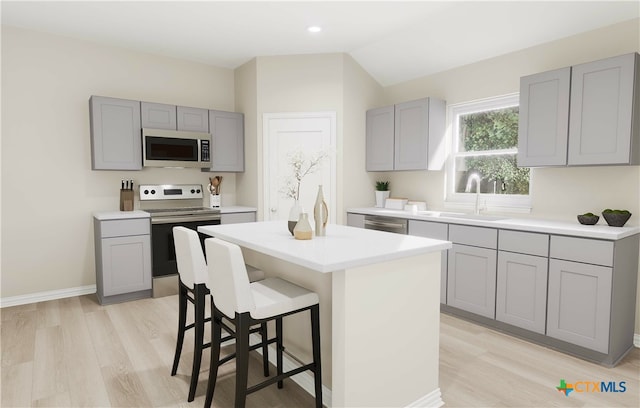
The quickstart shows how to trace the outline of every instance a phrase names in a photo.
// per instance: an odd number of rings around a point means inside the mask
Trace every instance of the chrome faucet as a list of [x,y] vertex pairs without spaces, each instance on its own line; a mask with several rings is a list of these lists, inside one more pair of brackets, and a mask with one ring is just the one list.
[[480,188],[481,178],[478,173],[473,173],[469,174],[468,177],[466,186],[465,191],[467,193],[471,192],[472,182],[476,180],[476,196],[474,213],[475,215],[479,215],[479,206]]

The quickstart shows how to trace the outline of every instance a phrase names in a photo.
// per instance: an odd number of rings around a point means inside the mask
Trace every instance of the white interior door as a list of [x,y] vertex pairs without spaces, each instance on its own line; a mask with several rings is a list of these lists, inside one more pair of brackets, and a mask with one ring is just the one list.
[[263,212],[265,220],[287,220],[294,201],[283,193],[287,180],[294,173],[289,158],[295,152],[299,150],[307,161],[314,155],[322,151],[328,152],[328,157],[322,161],[316,172],[306,175],[302,180],[300,190],[300,202],[304,210],[312,217],[319,184],[323,186],[323,194],[329,210],[329,223],[336,223],[336,209],[337,205],[336,192],[336,165],[335,156],[336,134],[336,112],[313,112],[311,113],[264,113],[263,118],[264,191]]

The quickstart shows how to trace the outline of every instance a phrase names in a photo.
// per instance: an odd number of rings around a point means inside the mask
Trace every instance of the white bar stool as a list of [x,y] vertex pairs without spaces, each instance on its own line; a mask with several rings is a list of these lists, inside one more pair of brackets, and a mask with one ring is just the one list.
[[[322,386],[320,344],[319,299],[317,294],[280,278],[268,278],[261,281],[250,283],[245,269],[243,256],[239,246],[216,238],[205,239],[205,246],[208,262],[209,279],[208,283],[212,296],[212,337],[210,371],[205,404],[205,408],[209,408],[212,403],[219,365],[233,358],[233,354],[220,361],[220,353],[222,318],[227,318],[235,324],[236,355],[235,408],[241,408],[245,406],[247,395],[277,382],[279,389],[283,387],[283,379],[307,370],[314,372],[315,397],[316,407],[322,408]],[[248,364],[249,351],[254,348],[249,346],[250,326],[263,323],[275,319],[276,327],[276,337],[267,342],[277,342],[277,376],[247,388]],[[284,316],[310,310],[312,336],[313,362],[287,372],[283,373],[282,355],[283,351],[282,320]]]
[[[171,375],[176,375],[183,344],[185,332],[190,329],[194,328],[194,354],[188,399],[189,403],[194,400],[200,370],[202,353],[203,349],[210,347],[211,343],[204,343],[204,324],[212,319],[205,316],[206,297],[210,292],[207,286],[208,276],[207,266],[199,237],[196,231],[184,227],[178,226],[173,228],[174,244],[176,252],[177,267],[179,275],[179,317],[176,347]],[[265,376],[269,376],[268,351],[266,339],[266,322],[260,329],[252,331],[261,331],[263,339],[263,363]],[[255,268],[248,266],[247,276],[250,281],[264,280],[264,272]],[[194,305],[194,323],[186,324],[188,301]],[[229,336],[222,341],[233,338]]]

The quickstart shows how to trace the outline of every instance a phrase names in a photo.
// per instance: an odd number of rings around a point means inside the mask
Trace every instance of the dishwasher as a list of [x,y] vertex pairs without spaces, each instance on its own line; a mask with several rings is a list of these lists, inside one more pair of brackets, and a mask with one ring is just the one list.
[[391,217],[385,216],[369,215],[365,215],[364,220],[364,228],[369,229],[389,232],[401,234],[407,234],[408,226],[408,220],[400,218]]

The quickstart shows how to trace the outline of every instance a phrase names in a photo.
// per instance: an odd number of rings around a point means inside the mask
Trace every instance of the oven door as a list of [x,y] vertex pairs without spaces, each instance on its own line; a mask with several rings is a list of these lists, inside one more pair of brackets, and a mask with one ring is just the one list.
[[[155,278],[178,274],[173,234],[172,229],[176,226],[181,226],[198,231],[196,227],[208,225],[219,225],[221,220],[194,221],[190,221],[152,224],[152,232],[151,236],[152,242],[152,276]],[[199,234],[202,245],[204,249],[204,239],[209,236]]]

